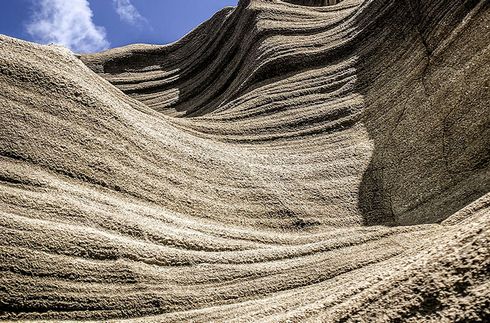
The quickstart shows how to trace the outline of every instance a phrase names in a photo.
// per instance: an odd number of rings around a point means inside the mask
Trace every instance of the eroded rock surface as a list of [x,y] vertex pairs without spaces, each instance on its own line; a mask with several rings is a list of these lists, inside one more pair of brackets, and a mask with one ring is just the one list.
[[168,46],[134,45],[78,58],[57,47],[37,45],[0,36],[0,215],[1,319],[133,319],[153,321],[419,321],[423,320],[482,321],[489,318],[488,301],[490,170],[490,4],[486,1],[419,1],[351,0],[327,2],[242,0],[236,8],[226,8],[178,42]]

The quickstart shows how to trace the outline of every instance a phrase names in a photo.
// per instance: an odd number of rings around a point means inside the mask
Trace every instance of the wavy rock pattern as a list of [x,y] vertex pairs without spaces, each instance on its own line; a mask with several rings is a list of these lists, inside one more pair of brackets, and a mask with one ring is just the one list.
[[338,3],[302,1],[244,0],[235,8],[226,8],[175,44],[164,46],[134,45],[79,58],[56,46],[40,46],[0,36],[0,282],[0,319],[59,319],[225,322],[232,321],[483,321],[489,318],[490,92],[490,14],[488,1],[437,0],[433,1],[345,0]]

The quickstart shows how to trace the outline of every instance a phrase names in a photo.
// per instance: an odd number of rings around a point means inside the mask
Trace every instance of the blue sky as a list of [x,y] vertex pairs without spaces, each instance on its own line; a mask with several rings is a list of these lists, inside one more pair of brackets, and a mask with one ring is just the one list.
[[65,46],[76,52],[93,52],[134,43],[166,44],[177,40],[222,8],[228,6],[235,6],[239,0],[0,0],[0,33],[10,36],[40,43],[57,43]]

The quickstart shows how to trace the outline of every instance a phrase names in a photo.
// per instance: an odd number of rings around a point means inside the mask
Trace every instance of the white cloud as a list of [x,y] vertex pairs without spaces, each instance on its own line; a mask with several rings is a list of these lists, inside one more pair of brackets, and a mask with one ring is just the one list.
[[106,38],[105,28],[94,25],[92,18],[93,14],[87,0],[35,0],[34,14],[31,21],[26,27],[28,33],[37,41],[45,44],[52,43],[65,46],[75,52],[84,53],[93,52],[103,50],[109,48],[109,43]]
[[136,26],[147,23],[147,21],[138,11],[131,2],[130,0],[113,0],[113,3],[118,14],[121,20],[129,24]]

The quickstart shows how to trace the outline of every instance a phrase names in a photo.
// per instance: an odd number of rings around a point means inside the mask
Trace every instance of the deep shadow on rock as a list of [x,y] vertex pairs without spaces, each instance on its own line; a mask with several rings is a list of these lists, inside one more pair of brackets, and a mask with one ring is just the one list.
[[[383,45],[369,48],[361,59],[359,91],[363,93],[366,104],[364,122],[374,143],[374,149],[371,161],[362,179],[359,206],[363,213],[365,225],[402,225],[440,222],[458,210],[490,191],[489,161],[490,153],[490,92],[488,88],[488,58],[479,57],[489,42],[484,26],[488,18],[486,11],[487,4],[475,10],[476,2],[445,13],[441,8],[429,8],[423,1],[415,2],[403,2],[385,12],[387,25],[395,27],[382,39]],[[476,11],[474,20],[462,30],[455,30],[472,10]],[[383,32],[381,27],[368,31],[375,34]],[[438,33],[431,32],[435,27],[439,27]],[[441,27],[439,21],[444,21],[445,25]]]

